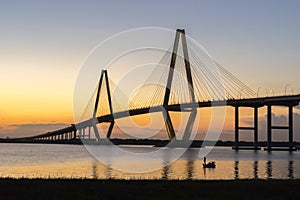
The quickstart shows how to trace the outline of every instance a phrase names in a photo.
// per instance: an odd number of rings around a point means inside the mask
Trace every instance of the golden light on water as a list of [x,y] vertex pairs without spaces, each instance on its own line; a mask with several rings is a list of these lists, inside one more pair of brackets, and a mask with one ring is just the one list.
[[[23,178],[64,178],[111,179],[171,179],[180,180],[193,179],[206,180],[246,178],[246,179],[253,178],[267,178],[269,175],[286,179],[290,172],[297,176],[299,175],[297,170],[287,168],[288,166],[287,162],[281,161],[273,161],[269,167],[267,161],[240,161],[238,162],[222,160],[217,160],[217,169],[206,169],[202,168],[203,161],[198,159],[196,160],[191,160],[181,159],[159,169],[148,173],[129,173],[116,170],[99,162],[91,159],[74,162],[52,163],[35,165],[13,166],[0,166],[0,177]],[[134,167],[134,162],[131,166]],[[287,171],[289,170],[293,170],[292,172]]]

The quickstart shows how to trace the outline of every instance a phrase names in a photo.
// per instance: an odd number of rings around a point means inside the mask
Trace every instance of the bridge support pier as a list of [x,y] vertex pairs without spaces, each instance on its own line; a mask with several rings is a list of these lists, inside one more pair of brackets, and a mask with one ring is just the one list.
[[239,108],[237,105],[235,108],[235,149],[238,150],[239,144]]
[[271,105],[268,105],[267,108],[267,150],[270,151],[272,146],[272,128],[271,126],[272,122],[271,124],[272,120],[272,109]]
[[258,149],[258,107],[254,107],[254,148],[257,149]]
[[293,136],[293,106],[289,106],[289,150],[292,151],[294,147]]
[[[253,107],[253,118],[254,124],[253,122],[253,127],[248,127],[250,126],[245,127],[241,127],[239,124],[239,105],[235,106],[235,146],[232,148],[236,150],[242,149],[257,150],[261,149],[258,146],[258,107]],[[240,147],[239,144],[239,134],[240,130],[252,130],[253,132],[254,138],[253,142],[254,146],[252,147]]]
[[290,151],[294,151],[295,149],[293,138],[293,109],[294,105],[287,105],[288,109],[288,126],[273,126],[272,123],[272,105],[267,105],[267,148],[264,150],[271,151],[273,147],[272,138],[272,130],[287,130],[289,139],[288,140],[288,150]]
[[77,130],[75,129],[73,132],[73,139],[76,139],[76,134]]

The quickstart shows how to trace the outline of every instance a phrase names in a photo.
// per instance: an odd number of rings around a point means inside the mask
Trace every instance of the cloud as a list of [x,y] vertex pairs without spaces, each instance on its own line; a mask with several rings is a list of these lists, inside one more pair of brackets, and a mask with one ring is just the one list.
[[0,136],[3,137],[8,137],[12,138],[17,137],[23,137],[36,135],[59,129],[64,127],[69,126],[69,124],[61,123],[48,123],[44,124],[13,124],[9,125],[6,127],[1,127],[0,130]]

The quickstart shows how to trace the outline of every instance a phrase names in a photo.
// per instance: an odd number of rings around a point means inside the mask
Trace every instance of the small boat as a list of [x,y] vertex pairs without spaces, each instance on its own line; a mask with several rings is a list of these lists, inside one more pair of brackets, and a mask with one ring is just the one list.
[[207,163],[203,163],[203,168],[215,168],[216,166],[215,162],[211,162]]

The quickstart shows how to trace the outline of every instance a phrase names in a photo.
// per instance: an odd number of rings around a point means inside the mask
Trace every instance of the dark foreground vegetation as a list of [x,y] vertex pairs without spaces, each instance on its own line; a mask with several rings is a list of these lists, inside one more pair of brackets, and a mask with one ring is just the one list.
[[193,180],[179,181],[151,180],[80,180],[76,179],[72,180],[60,179],[55,180],[33,179],[0,179],[0,199],[6,200],[13,199],[40,199],[44,200],[57,199],[68,199],[79,200],[90,199],[232,199],[283,199],[300,199],[300,180],[245,180],[223,181],[191,181]]

